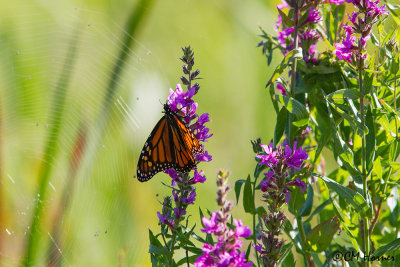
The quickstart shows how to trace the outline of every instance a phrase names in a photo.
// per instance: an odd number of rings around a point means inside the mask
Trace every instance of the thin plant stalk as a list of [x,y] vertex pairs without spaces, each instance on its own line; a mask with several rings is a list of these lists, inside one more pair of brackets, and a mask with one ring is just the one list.
[[[293,12],[295,26],[294,27],[294,50],[298,50],[298,27],[300,14],[300,10],[297,2],[295,0]],[[291,96],[294,97],[295,93],[296,80],[297,72],[297,57],[293,57],[291,77]],[[300,238],[305,250],[306,250],[306,246],[307,244],[306,239],[302,225],[301,216],[299,219],[298,217],[298,222],[300,234]],[[289,112],[288,117],[288,139],[291,145],[293,144],[292,127],[292,120],[293,116]],[[314,266],[310,253],[306,253],[307,264],[310,266]]]
[[[363,197],[367,200],[367,179],[368,177],[366,171],[366,136],[364,131],[361,136],[362,140],[361,157],[362,164],[363,186]],[[361,94],[360,103],[360,112],[361,122],[363,126],[365,126],[364,101],[364,94],[365,94],[364,90],[362,72],[362,66],[364,66],[364,60],[361,59],[359,69],[359,89]],[[362,224],[363,226],[363,248],[365,255],[369,256],[369,239],[368,220],[364,219]],[[370,261],[363,261],[363,266],[370,266]]]
[[124,29],[125,35],[122,44],[120,48],[119,55],[117,59],[114,64],[110,79],[106,90],[106,94],[103,103],[103,110],[102,115],[105,116],[109,113],[110,106],[113,102],[118,86],[117,86],[128,57],[131,49],[133,40],[132,36],[136,36],[140,26],[144,19],[154,0],[139,0],[135,6],[133,10],[128,19]]
[[69,165],[67,185],[64,188],[61,199],[60,203],[58,204],[57,213],[54,217],[55,218],[52,233],[53,239],[48,248],[47,259],[47,266],[52,267],[60,266],[62,262],[57,256],[62,245],[61,243],[62,231],[62,216],[68,208],[73,195],[73,191],[75,183],[77,176],[77,171],[79,167],[81,160],[83,150],[85,146],[86,141],[86,137],[87,131],[86,124],[81,123],[75,142],[74,148],[71,154]]
[[[292,49],[297,50],[298,48],[298,28],[300,13],[300,9],[299,9],[297,1],[295,1],[294,6],[294,10],[293,14],[295,26],[294,27],[294,33],[293,31],[294,37],[293,36],[294,41],[294,48]],[[295,93],[295,89],[297,72],[297,56],[293,57],[292,65],[291,82],[291,96],[294,97]],[[288,113],[288,128],[287,133],[288,139],[291,145],[292,145],[293,141],[292,130],[292,125],[293,115],[290,113]]]
[[313,267],[315,266],[312,258],[310,253],[306,251],[308,251],[308,244],[306,240],[306,236],[305,233],[301,216],[296,216],[299,232],[300,239],[302,243],[302,246],[305,253],[305,255],[306,263],[305,261],[306,266]]
[[[256,214],[253,214],[253,236],[254,234],[253,240],[254,244],[257,244],[256,229]],[[253,201],[255,204],[255,196],[257,180],[257,177],[256,177],[253,184],[253,191],[252,189],[253,195]],[[259,257],[258,252],[259,251],[255,250],[257,262],[257,266],[259,267],[260,265],[260,261]]]
[[[0,92],[0,224],[4,224],[4,213],[5,215],[4,208],[5,198],[3,193],[4,193],[3,189],[4,173],[3,151],[3,108],[2,95]],[[5,233],[0,233],[0,252],[2,252],[4,238],[2,237]]]
[[114,101],[118,88],[118,84],[122,75],[123,70],[126,64],[128,57],[133,46],[133,40],[132,36],[136,36],[147,14],[151,7],[154,0],[139,0],[133,9],[124,27],[124,37],[118,53],[118,56],[114,63],[112,68],[109,82],[107,83],[105,95],[100,113],[98,115],[95,125],[90,130],[88,134],[88,141],[84,150],[84,156],[81,165],[86,166],[92,166],[92,161],[95,159],[94,154],[98,147],[99,141],[104,133],[106,128]]
[[[173,257],[175,248],[175,244],[177,235],[177,230],[179,226],[181,219],[181,217],[177,217],[179,218],[175,218],[173,227],[173,231],[171,239],[171,241],[169,249],[169,259],[168,257],[169,266],[173,267],[174,265]],[[183,173],[183,184],[187,184],[186,183],[189,178],[189,173],[185,173],[184,175]],[[180,205],[183,203],[179,203],[179,208],[178,206],[176,207],[180,209],[185,208]],[[181,192],[186,190],[179,185]],[[183,196],[186,197],[188,196]]]
[[78,34],[73,34],[62,72],[55,90],[52,109],[50,113],[50,118],[51,126],[49,130],[43,161],[40,167],[38,176],[39,184],[36,203],[34,208],[32,220],[30,228],[30,233],[28,237],[27,245],[22,265],[25,266],[35,266],[38,247],[41,240],[40,234],[40,230],[43,217],[43,211],[49,185],[50,177],[54,163],[58,153],[57,149],[57,145],[62,122],[66,96],[68,87],[72,74],[73,67],[76,57],[76,53],[79,31]]

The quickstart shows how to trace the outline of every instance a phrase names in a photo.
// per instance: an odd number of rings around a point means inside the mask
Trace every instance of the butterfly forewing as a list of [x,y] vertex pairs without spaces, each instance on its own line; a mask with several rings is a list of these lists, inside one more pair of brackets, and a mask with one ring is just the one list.
[[173,168],[178,172],[188,172],[196,166],[194,156],[203,153],[203,148],[192,132],[187,128],[178,115],[171,110],[168,105],[164,105],[165,114],[157,124],[151,133],[144,146],[139,157],[137,172],[138,180],[142,182],[149,180],[158,172]]

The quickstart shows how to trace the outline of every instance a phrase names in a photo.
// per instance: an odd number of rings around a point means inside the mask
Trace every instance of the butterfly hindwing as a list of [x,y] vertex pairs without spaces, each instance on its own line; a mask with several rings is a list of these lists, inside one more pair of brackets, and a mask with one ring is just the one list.
[[203,152],[203,148],[195,136],[186,126],[178,115],[170,109],[168,105],[164,105],[165,114],[156,125],[147,140],[139,157],[137,172],[138,180],[142,182],[149,180],[158,172],[173,168],[178,172],[188,172],[196,166],[194,156]]

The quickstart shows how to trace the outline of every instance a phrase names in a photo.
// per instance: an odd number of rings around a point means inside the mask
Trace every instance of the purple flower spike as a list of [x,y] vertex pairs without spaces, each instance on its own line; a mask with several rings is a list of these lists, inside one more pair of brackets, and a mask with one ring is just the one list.
[[248,263],[245,256],[245,252],[240,252],[243,242],[239,239],[251,236],[251,232],[249,226],[244,226],[241,220],[232,219],[235,226],[234,230],[227,225],[231,218],[230,210],[232,203],[226,200],[226,195],[230,187],[226,182],[229,172],[220,170],[218,174],[218,178],[217,182],[218,188],[218,198],[217,202],[221,209],[217,212],[213,212],[210,219],[203,217],[202,219],[205,229],[200,230],[208,234],[212,234],[216,237],[217,241],[214,245],[204,244],[202,251],[202,255],[196,259],[194,265],[198,267],[203,266],[208,266],[213,267],[217,266],[222,267],[236,266],[241,267],[251,267],[253,263]]

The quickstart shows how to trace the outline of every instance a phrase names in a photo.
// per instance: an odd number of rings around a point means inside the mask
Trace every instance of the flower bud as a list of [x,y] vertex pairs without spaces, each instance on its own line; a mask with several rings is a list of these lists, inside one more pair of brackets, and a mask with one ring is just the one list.
[[187,65],[184,65],[183,68],[183,73],[186,74],[190,74],[190,70],[189,72]]
[[199,75],[200,72],[201,71],[198,70],[194,71],[194,72],[190,74],[190,79],[193,80]]
[[190,83],[187,79],[187,78],[183,76],[180,78],[183,84],[185,85],[189,85]]

